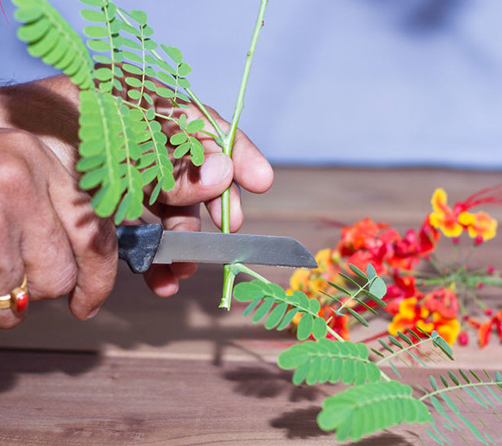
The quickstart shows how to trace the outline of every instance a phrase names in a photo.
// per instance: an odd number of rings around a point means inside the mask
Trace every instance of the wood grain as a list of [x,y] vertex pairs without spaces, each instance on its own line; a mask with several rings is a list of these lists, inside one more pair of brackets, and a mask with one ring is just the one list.
[[[26,321],[15,329],[0,333],[0,445],[191,445],[220,444],[239,445],[334,444],[333,438],[317,429],[315,418],[324,397],[336,391],[338,387],[295,388],[290,382],[290,375],[275,367],[276,355],[295,340],[287,333],[269,332],[242,318],[239,304],[229,313],[217,309],[221,285],[221,267],[201,266],[195,277],[184,283],[178,297],[158,299],[148,291],[140,277],[132,275],[122,264],[115,290],[95,319],[81,323],[71,317],[65,299],[37,303],[31,307]],[[368,215],[395,225],[400,230],[419,226],[430,207],[429,200],[435,187],[444,186],[449,193],[451,202],[463,199],[477,190],[501,181],[502,173],[414,169],[405,170],[309,169],[278,168],[274,189],[260,198],[243,193],[246,221],[243,232],[294,236],[312,251],[335,245],[342,224],[349,224]],[[501,370],[500,343],[493,341],[482,351],[476,345],[454,349],[460,366]],[[419,426],[405,426],[359,442],[359,446],[376,445],[405,446],[418,444]],[[501,243],[497,238],[477,252],[472,262],[482,265],[490,263],[502,266]],[[282,268],[261,267],[259,272],[285,286],[292,271]],[[353,340],[362,339],[384,328],[388,321],[380,320],[369,332],[362,327],[353,330]],[[498,429],[498,419],[490,411],[478,413],[488,425]],[[426,372],[415,376],[407,375],[411,382],[426,384]],[[452,364],[438,363],[433,373],[439,373]],[[501,209],[494,208],[489,211],[502,220]],[[500,302],[498,295],[493,295],[494,306]],[[204,228],[211,228],[206,214]]]

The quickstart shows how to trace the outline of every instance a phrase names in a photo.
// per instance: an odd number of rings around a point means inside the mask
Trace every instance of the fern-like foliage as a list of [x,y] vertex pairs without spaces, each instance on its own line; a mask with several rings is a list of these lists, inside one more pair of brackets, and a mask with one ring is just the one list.
[[123,160],[137,160],[142,153],[137,141],[138,133],[133,131],[136,124],[131,117],[131,110],[122,103],[121,99],[94,89],[80,92],[80,126],[79,135],[82,141],[79,150],[82,157],[77,164],[77,170],[85,172],[80,181],[80,187],[85,190],[100,187],[93,199],[93,204],[97,215],[105,217],[111,215],[115,210],[124,193],[126,193],[117,210],[116,221],[121,221],[125,218],[134,219],[141,215],[143,207],[143,195],[141,174],[135,165]]
[[[458,370],[458,375],[450,371],[447,375],[439,375],[440,385],[433,376],[429,376],[432,390],[419,399],[423,401],[429,399],[433,407],[442,419],[442,425],[449,431],[456,431],[460,436],[465,428],[472,433],[481,444],[487,445],[491,444],[496,445],[501,444],[502,438],[498,433],[490,435],[488,427],[481,417],[475,414],[474,409],[479,408],[496,410],[496,406],[502,404],[502,376],[501,372],[495,372],[493,378],[487,371],[483,371],[484,377],[480,377],[477,373],[471,370],[467,373],[462,370]],[[427,433],[437,444],[451,444],[437,426],[438,422],[436,422],[433,430],[428,429]],[[462,414],[458,405],[450,396],[454,396],[463,406],[463,410],[467,409],[476,418],[484,433],[468,418]]]
[[379,338],[378,341],[382,348],[382,352],[372,348],[371,351],[382,359],[377,363],[379,366],[387,362],[399,378],[401,376],[399,371],[394,364],[394,359],[399,359],[402,363],[412,369],[412,367],[409,361],[411,359],[427,368],[427,363],[421,358],[426,358],[431,361],[434,361],[433,357],[423,348],[425,347],[432,346],[436,348],[449,359],[453,361],[453,351],[446,341],[435,330],[431,335],[418,327],[416,327],[416,331],[412,330],[408,330],[410,336],[398,331],[398,338],[388,335],[388,343]]
[[342,294],[331,294],[322,292],[340,305],[334,312],[339,316],[348,313],[355,318],[358,322],[367,327],[368,323],[361,313],[352,308],[355,303],[362,308],[374,314],[377,314],[373,306],[386,307],[386,303],[382,300],[387,291],[386,283],[378,276],[374,268],[370,263],[367,267],[366,273],[354,265],[349,263],[349,267],[359,280],[359,282],[353,278],[343,273],[338,273],[345,279],[346,283],[350,283],[355,288],[351,289],[333,282],[327,282],[333,287],[337,289]]
[[[319,316],[320,304],[317,299],[311,299],[302,291],[296,290],[290,296],[278,285],[264,282],[259,280],[241,283],[234,287],[234,297],[237,301],[250,302],[242,315],[246,316],[254,311],[253,322],[259,322],[268,315],[265,325],[266,329],[276,328],[283,331],[294,319],[298,319],[297,338],[302,341],[313,335],[315,339],[323,339],[329,331],[335,337],[339,336],[329,327],[328,321]],[[341,291],[346,299],[342,301],[337,295],[329,296],[334,300],[339,302],[340,306],[335,312],[338,316],[343,315],[345,311],[354,316],[356,320],[367,326],[367,322],[363,317],[348,306],[352,300],[361,304],[366,308],[370,308],[363,300],[357,297],[361,293],[365,293],[375,304],[385,307],[385,303],[382,299],[386,292],[386,286],[382,279],[376,275],[374,268],[369,264],[366,274],[353,265],[349,265],[353,272],[360,278],[362,283],[358,282],[346,275],[342,276],[357,288],[350,290],[333,283],[332,285]]]
[[12,0],[17,7],[15,14],[16,19],[24,24],[18,30],[18,38],[27,43],[29,52],[32,56],[41,58],[45,63],[63,71],[80,89],[90,89],[93,85],[93,64],[86,47],[80,37],[54,8],[46,0]]
[[369,350],[364,344],[358,343],[333,341],[325,338],[318,341],[309,341],[294,345],[279,355],[278,362],[279,367],[286,370],[296,369],[293,375],[293,384],[298,385],[304,381],[309,385],[328,382],[335,383],[341,380],[346,385],[352,384],[359,385],[367,381],[374,382],[381,380],[381,374],[379,368],[369,360]]
[[[87,6],[81,12],[82,17],[92,23],[83,30],[88,39],[87,47],[95,53],[94,60],[101,65],[95,69],[88,50],[80,37],[46,0],[13,0],[17,7],[16,18],[23,23],[19,31],[19,38],[27,43],[30,54],[63,71],[81,90],[80,120],[81,158],[77,167],[83,174],[80,184],[81,188],[96,191],[91,203],[99,216],[109,216],[115,213],[115,223],[120,223],[124,218],[135,219],[142,215],[143,187],[156,182],[150,197],[150,205],[156,201],[161,191],[169,191],[175,186],[174,169],[167,146],[169,138],[163,133],[162,121],[168,121],[180,129],[171,136],[169,142],[174,148],[172,155],[176,160],[189,154],[193,164],[200,166],[204,160],[204,148],[195,135],[204,129],[204,121],[200,118],[188,123],[186,114],[174,112],[190,100],[182,90],[191,86],[186,76],[192,71],[177,48],[159,44],[152,39],[153,30],[147,23],[147,14],[138,10],[128,12],[119,8],[111,0],[79,0]],[[161,114],[155,109],[157,97],[169,101],[169,114]],[[169,62],[158,53],[157,49],[161,50]]]
[[348,439],[356,441],[367,435],[403,423],[423,423],[432,422],[433,420],[425,404],[412,396],[412,388],[397,381],[379,381],[348,388],[344,391],[325,399],[317,420],[320,427],[326,431],[336,430],[336,437],[339,442]]
[[254,311],[252,322],[257,323],[266,317],[265,328],[283,330],[289,326],[294,317],[299,317],[297,336],[298,340],[305,340],[312,335],[317,339],[321,339],[326,336],[328,329],[326,321],[318,315],[320,304],[317,300],[308,298],[302,291],[295,291],[292,295],[288,295],[281,287],[275,284],[255,280],[237,284],[234,288],[234,298],[241,302],[250,302],[244,311],[243,316],[247,315]]

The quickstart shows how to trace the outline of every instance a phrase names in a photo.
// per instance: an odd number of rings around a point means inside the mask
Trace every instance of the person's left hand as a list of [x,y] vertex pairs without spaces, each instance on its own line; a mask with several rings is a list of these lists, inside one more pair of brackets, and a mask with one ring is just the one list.
[[[162,192],[151,210],[160,218],[165,230],[200,231],[199,205],[204,202],[215,225],[221,228],[221,193],[230,186],[231,212],[230,226],[232,233],[240,228],[243,218],[238,184],[252,193],[262,193],[269,189],[273,181],[273,169],[257,148],[244,133],[237,131],[232,159],[225,155],[213,139],[202,133],[198,135],[205,149],[205,161],[201,167],[195,167],[188,158],[173,161],[175,167],[176,187],[167,193]],[[78,155],[78,90],[66,76],[57,76],[39,81],[0,90],[0,126],[24,130],[38,137],[44,147],[48,147],[72,175],[76,176],[75,165]],[[178,292],[179,280],[189,278],[197,268],[195,264],[185,264],[153,265],[145,275],[145,279],[150,288],[159,296],[169,296]],[[183,110],[189,121],[202,117],[200,110],[194,106]],[[155,98],[157,110],[166,114],[166,102],[160,98]],[[228,124],[211,109],[214,117],[225,132],[228,128]],[[163,129],[168,137],[174,131],[164,120]],[[206,128],[212,129],[209,123]]]

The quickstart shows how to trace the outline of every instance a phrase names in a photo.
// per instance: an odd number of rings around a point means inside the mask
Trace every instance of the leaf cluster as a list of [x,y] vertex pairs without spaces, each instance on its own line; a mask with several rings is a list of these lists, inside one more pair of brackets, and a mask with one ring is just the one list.
[[[440,385],[434,376],[428,377],[433,391],[425,393],[421,400],[429,399],[433,407],[441,418],[443,427],[448,431],[454,432],[463,437],[462,432],[465,428],[473,434],[480,444],[489,445],[500,444],[501,436],[496,433],[490,435],[488,427],[480,416],[475,411],[479,408],[497,411],[496,404],[502,404],[502,374],[497,371],[492,378],[487,371],[483,371],[484,376],[480,377],[475,371],[471,370],[467,372],[459,369],[457,375],[449,370],[446,375],[439,375]],[[436,422],[433,428],[426,431],[437,444],[452,444],[438,428]],[[484,429],[484,433],[468,418],[462,414],[458,404],[454,401],[453,397],[473,416]]]
[[374,305],[385,309],[386,303],[382,300],[387,291],[386,285],[382,278],[378,277],[376,271],[372,265],[368,264],[366,272],[364,272],[353,264],[348,264],[349,268],[355,274],[355,278],[343,273],[339,273],[346,283],[352,285],[352,289],[334,282],[328,281],[331,286],[338,290],[341,294],[322,293],[338,303],[339,307],[335,311],[335,315],[342,316],[348,313],[364,326],[368,327],[368,322],[361,313],[351,307],[356,304],[373,314],[377,315]]
[[381,380],[381,374],[379,368],[369,360],[369,350],[364,344],[360,343],[355,344],[351,342],[335,342],[325,338],[318,341],[309,341],[294,345],[280,354],[278,361],[279,367],[285,370],[295,369],[292,380],[295,385],[299,385],[305,381],[308,385],[321,384],[328,382],[333,384],[341,380],[346,385],[360,385],[366,382],[375,382]]
[[265,325],[266,330],[275,328],[280,331],[286,329],[295,317],[298,321],[297,339],[305,340],[312,335],[317,339],[322,339],[326,336],[328,329],[326,321],[319,316],[320,304],[317,300],[308,298],[306,294],[301,291],[295,291],[292,295],[288,295],[281,287],[275,284],[255,280],[250,282],[244,282],[237,284],[234,288],[234,297],[238,302],[250,302],[242,314],[246,316],[254,311],[252,322],[256,323],[266,318]]
[[[447,393],[452,392],[468,408],[468,404],[462,398],[462,393],[484,408],[494,408],[494,403],[502,403],[502,398],[496,393],[502,389],[502,375],[497,372],[493,378],[485,372],[487,380],[483,381],[476,373],[459,371],[460,377],[449,371],[447,376],[440,376],[442,389],[431,376],[432,392],[422,389],[423,397],[414,397],[412,387],[396,380],[391,380],[380,367],[388,363],[400,379],[400,373],[392,361],[399,360],[413,369],[412,361],[427,367],[426,359],[433,360],[432,353],[453,359],[452,349],[436,331],[429,335],[418,327],[407,334],[399,332],[397,336],[388,336],[387,342],[379,339],[381,350],[370,349],[380,359],[374,363],[370,358],[370,351],[365,344],[326,338],[327,333],[333,334],[324,319],[318,316],[319,302],[315,299],[310,299],[300,290],[289,296],[280,286],[260,280],[237,284],[234,289],[234,296],[238,301],[248,303],[243,315],[253,314],[253,322],[265,321],[265,328],[283,330],[295,319],[298,324],[297,336],[300,341],[312,336],[316,339],[292,345],[278,356],[278,366],[285,370],[293,370],[292,382],[296,385],[334,384],[339,382],[350,387],[324,400],[317,422],[322,430],[335,431],[337,440],[358,440],[363,437],[403,423],[432,423],[432,429],[426,429],[430,438],[439,444],[450,444],[432,417],[431,409],[444,419],[443,426],[450,431],[456,431],[462,438],[461,427],[466,427],[484,444],[498,444],[488,432],[482,433],[460,410]],[[356,302],[362,288],[378,299],[383,299],[386,287],[379,282],[373,268],[369,267],[365,273],[355,267],[350,267],[361,283],[344,274],[345,280],[355,286],[353,290],[336,286],[347,297],[339,301],[342,305],[355,295]],[[428,398],[431,402],[430,407],[425,403]],[[371,284],[377,284],[375,288],[371,289]],[[362,293],[374,302],[368,294]],[[482,424],[482,419],[475,415]]]
[[399,378],[401,376],[393,361],[398,359],[409,368],[413,369],[412,360],[427,368],[427,364],[422,358],[434,361],[433,357],[426,351],[423,347],[429,344],[438,349],[433,351],[439,354],[438,351],[451,360],[453,360],[453,351],[446,341],[435,331],[429,334],[417,326],[414,330],[408,330],[409,336],[401,332],[397,331],[398,337],[388,335],[388,343],[379,338],[378,341],[382,348],[381,351],[371,348],[372,352],[382,359],[377,363],[380,365],[387,362]]
[[[104,217],[115,214],[115,222],[119,223],[124,219],[135,219],[142,215],[144,198],[143,187],[153,184],[149,202],[153,205],[161,191],[170,191],[175,186],[174,169],[167,147],[168,139],[163,130],[162,122],[169,122],[179,129],[170,136],[169,142],[174,148],[172,155],[176,160],[188,154],[196,166],[204,162],[204,148],[195,135],[204,129],[204,122],[201,118],[187,123],[187,114],[174,112],[187,106],[188,97],[184,90],[191,87],[186,76],[192,72],[179,49],[156,42],[153,38],[153,29],[148,25],[147,16],[143,11],[135,10],[129,12],[119,8],[111,0],[79,0],[87,6],[81,10],[82,17],[91,24],[83,29],[88,38],[86,46],[80,37],[54,8],[45,0],[14,0],[17,6],[16,17],[22,24],[18,32],[19,38],[27,43],[30,54],[63,71],[80,89],[80,160],[76,169],[82,173],[80,187],[94,192],[92,204],[97,214]],[[167,101],[166,109],[171,111],[164,116],[156,111],[157,101]],[[93,60],[99,64],[95,68],[89,50],[94,53]]]
[[342,441],[349,439],[356,441],[367,435],[404,423],[425,423],[434,421],[425,404],[412,396],[412,388],[408,385],[395,381],[384,382],[380,381],[346,389],[346,390],[324,400],[322,408],[317,420],[320,427],[326,431],[336,430],[336,439]]

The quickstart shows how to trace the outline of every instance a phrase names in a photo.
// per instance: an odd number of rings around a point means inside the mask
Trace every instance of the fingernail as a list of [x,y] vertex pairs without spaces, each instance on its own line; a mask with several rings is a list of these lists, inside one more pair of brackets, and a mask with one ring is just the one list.
[[100,307],[97,308],[92,311],[91,311],[87,317],[87,319],[90,319],[95,317],[98,313],[100,309]]
[[204,162],[200,170],[200,179],[201,183],[205,186],[211,186],[216,185],[222,182],[229,175],[231,168],[231,160],[227,155],[223,154],[216,154],[207,158]]

